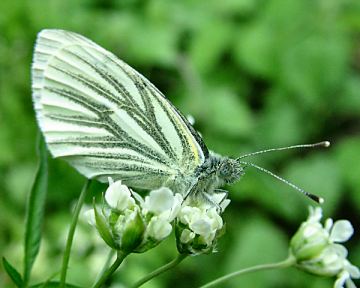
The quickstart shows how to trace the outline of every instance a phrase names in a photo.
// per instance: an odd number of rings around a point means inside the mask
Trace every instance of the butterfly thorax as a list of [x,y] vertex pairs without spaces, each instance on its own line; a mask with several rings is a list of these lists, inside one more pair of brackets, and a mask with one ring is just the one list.
[[192,189],[191,193],[196,194],[205,192],[210,194],[214,192],[218,188],[226,184],[231,184],[237,181],[244,173],[244,167],[235,159],[224,157],[214,153],[210,153],[209,157],[206,160],[202,165],[197,168],[196,173],[197,178],[197,182]]

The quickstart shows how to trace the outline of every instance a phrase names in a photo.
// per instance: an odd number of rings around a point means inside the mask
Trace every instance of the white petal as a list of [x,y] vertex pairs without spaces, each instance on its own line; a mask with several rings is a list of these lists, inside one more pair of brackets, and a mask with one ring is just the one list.
[[344,242],[346,241],[353,235],[354,231],[354,230],[351,224],[348,220],[339,220],[335,222],[330,233],[330,240],[334,242]]
[[349,273],[346,271],[342,271],[338,276],[338,277],[334,284],[334,288],[343,288],[346,280],[349,278]]
[[108,180],[109,186],[113,184],[114,182],[114,181],[112,177],[108,177]]
[[324,227],[326,231],[330,233],[330,231],[333,226],[333,220],[330,218],[328,218],[325,222],[325,223]]
[[205,220],[206,219],[200,219],[192,223],[191,223],[189,227],[197,234],[202,235],[208,236],[207,235],[211,234],[212,230],[211,224],[210,222]]
[[134,200],[131,196],[131,194],[127,186],[121,184],[121,181],[116,181],[107,188],[105,195],[105,199],[109,206],[115,209],[123,210],[127,208]]
[[137,193],[132,190],[131,189],[131,193],[134,199],[142,206],[144,205],[144,200],[141,196],[141,195]]
[[321,220],[322,216],[322,211],[321,207],[315,207],[315,208],[310,206],[309,209],[309,214],[310,214],[307,220],[309,222],[319,222]]
[[208,246],[212,245],[212,243],[216,235],[216,232],[214,231],[208,235],[202,235],[202,237],[206,244]]
[[201,211],[199,208],[190,206],[186,206],[182,207],[179,213],[178,217],[181,223],[182,222],[184,224],[189,224],[201,218]]
[[180,241],[181,243],[185,243],[185,244],[189,242],[193,239],[194,239],[195,235],[196,234],[191,231],[187,229],[184,229],[182,232],[181,236],[180,237]]
[[179,213],[183,202],[183,198],[181,194],[177,193],[176,195],[175,193],[174,199],[173,208],[172,206],[171,212],[169,216],[169,222],[173,221],[177,216]]
[[96,225],[95,214],[93,209],[91,209],[87,210],[84,214],[84,215],[90,225],[94,226]]
[[357,288],[353,281],[352,282],[351,278],[347,278],[345,284],[346,282],[346,288]]
[[321,225],[322,224],[316,223],[308,223],[310,224],[304,225],[303,236],[305,238],[309,238],[315,235],[316,234],[323,235],[323,229]]
[[343,245],[339,244],[332,244],[325,248],[327,250],[331,250],[333,254],[334,253],[335,253],[344,259],[346,259],[347,255],[348,255],[348,251],[347,250]]
[[172,192],[169,188],[163,187],[162,188],[155,190],[151,191],[149,195],[145,198],[145,202],[144,206],[147,210],[152,212],[156,214],[160,214],[160,213],[171,209],[173,205],[174,201],[174,196]]
[[220,229],[223,225],[223,221],[221,217],[217,212],[217,210],[214,206],[213,208],[208,210],[207,212],[207,216],[209,217],[211,221],[211,225],[213,230],[217,230]]
[[360,272],[359,268],[353,265],[348,261],[346,260],[345,266],[345,270],[349,272],[352,278],[357,279],[359,279],[360,277]]
[[161,218],[157,217],[153,217],[150,221],[149,225],[148,226],[148,230],[149,236],[158,240],[161,240],[165,238],[171,233],[172,229],[172,227],[170,223],[166,221]]

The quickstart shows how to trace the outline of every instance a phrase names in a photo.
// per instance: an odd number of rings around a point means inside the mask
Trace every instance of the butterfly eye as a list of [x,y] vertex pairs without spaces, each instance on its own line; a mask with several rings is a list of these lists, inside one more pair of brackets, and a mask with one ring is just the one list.
[[219,176],[222,178],[226,178],[228,176],[231,169],[231,168],[228,162],[223,162],[220,167],[219,171],[217,172],[219,172]]
[[225,159],[220,165],[218,172],[218,176],[223,179],[226,183],[230,184],[238,180],[243,172],[238,162],[232,159]]

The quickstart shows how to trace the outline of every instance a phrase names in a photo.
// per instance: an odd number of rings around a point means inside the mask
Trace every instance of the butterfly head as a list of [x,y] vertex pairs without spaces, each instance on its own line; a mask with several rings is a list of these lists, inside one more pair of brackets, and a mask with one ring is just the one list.
[[219,166],[217,172],[217,176],[221,179],[227,184],[231,184],[237,181],[244,173],[244,166],[235,159],[228,158],[224,158],[220,160]]

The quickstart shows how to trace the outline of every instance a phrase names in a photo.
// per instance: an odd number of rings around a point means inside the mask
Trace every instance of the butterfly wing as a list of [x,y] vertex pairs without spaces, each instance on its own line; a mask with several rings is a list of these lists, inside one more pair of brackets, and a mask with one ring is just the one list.
[[64,158],[81,173],[87,177],[106,181],[107,177],[123,180],[129,186],[150,189],[157,187],[169,180],[181,176],[192,175],[195,169],[204,162],[208,155],[208,151],[201,138],[188,122],[151,82],[139,73],[112,54],[88,39],[75,33],[61,30],[43,30],[39,34],[36,42],[32,70],[32,78],[33,100],[39,125],[44,135],[49,149],[54,157]]

